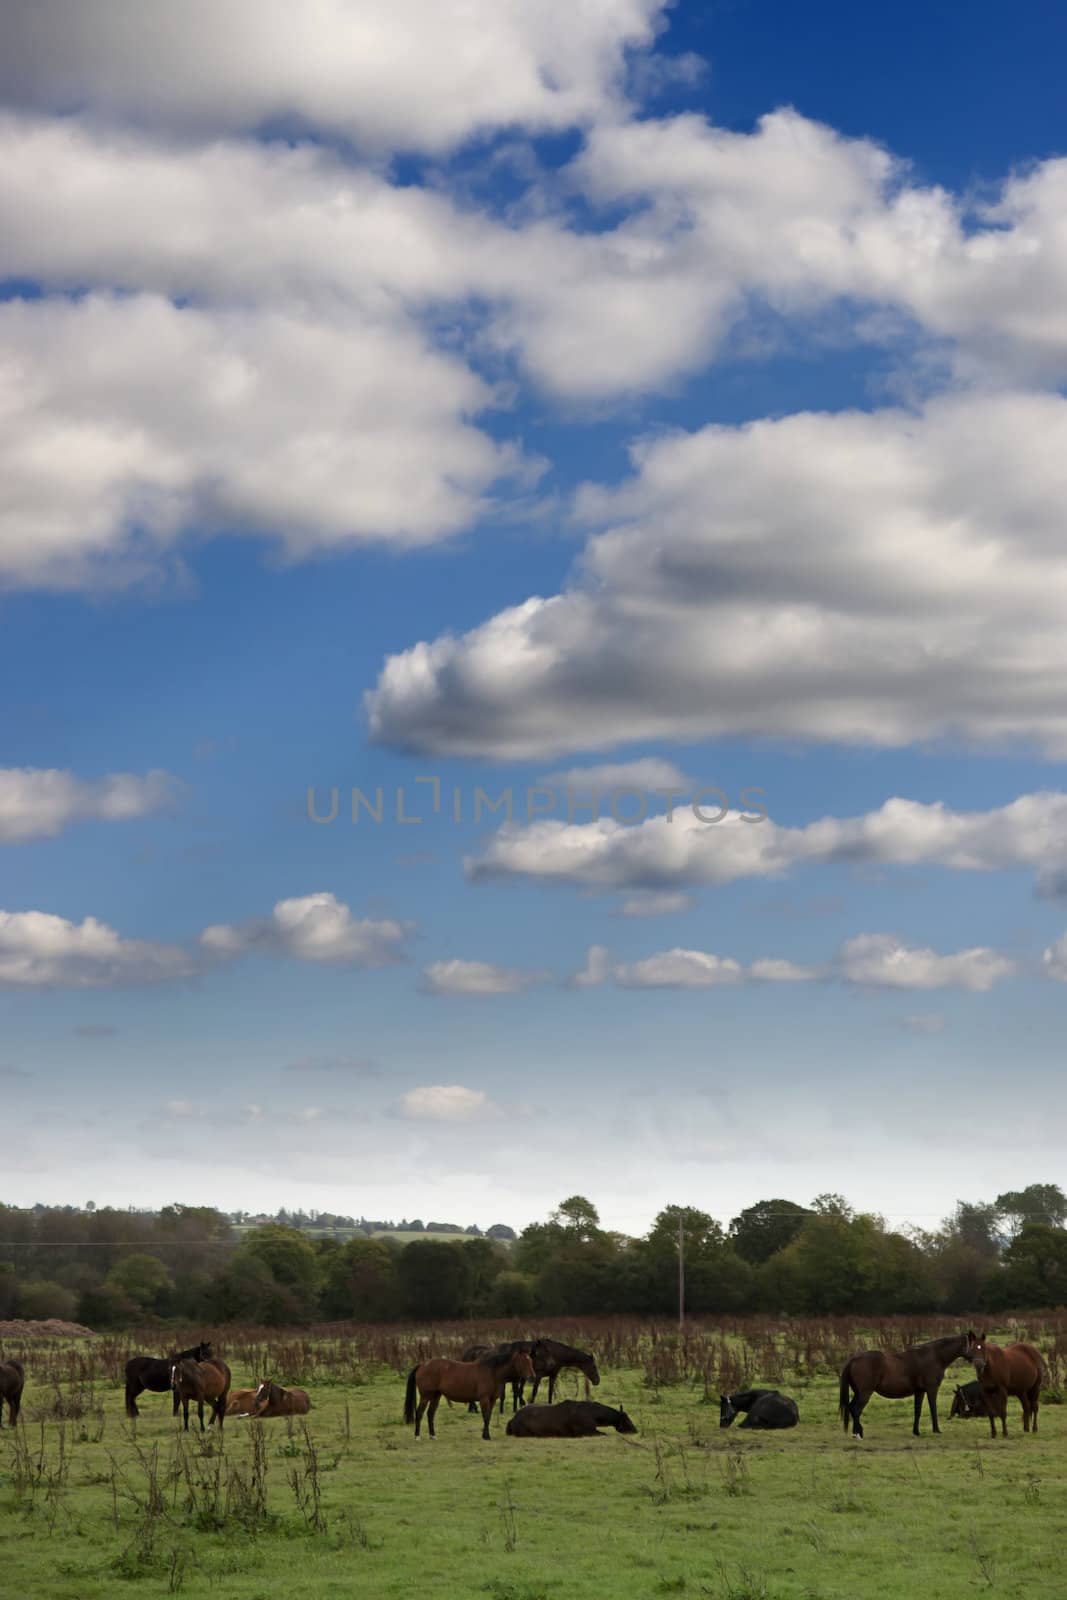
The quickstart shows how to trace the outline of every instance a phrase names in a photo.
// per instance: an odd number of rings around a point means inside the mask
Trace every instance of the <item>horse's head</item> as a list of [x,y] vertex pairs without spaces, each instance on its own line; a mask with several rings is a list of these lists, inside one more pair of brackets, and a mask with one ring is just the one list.
[[187,1368],[195,1372],[195,1363],[187,1359],[176,1359],[172,1360],[170,1376],[172,1389],[178,1389],[183,1376],[187,1378],[191,1375]]
[[213,1353],[211,1342],[201,1342],[197,1348],[196,1360],[203,1361],[210,1359]]
[[595,1386],[599,1385],[600,1381],[600,1374],[595,1360],[591,1357],[579,1364],[579,1369],[590,1383]]
[[636,1434],[638,1430],[632,1421],[621,1407],[618,1410],[618,1420],[616,1424],[616,1429],[619,1433],[630,1434]]
[[262,1380],[257,1388],[249,1406],[249,1414],[255,1416],[266,1407],[270,1400],[273,1384],[271,1380]]
[[988,1330],[977,1336],[974,1331],[970,1330],[967,1336],[968,1340],[966,1354],[967,1359],[971,1361],[979,1375],[983,1372],[988,1364],[987,1346],[988,1336]]
[[729,1427],[738,1413],[728,1397],[724,1395],[720,1395],[720,1427]]
[[956,1417],[965,1415],[965,1400],[962,1394],[961,1387],[956,1384],[950,1414],[950,1420]]
[[513,1370],[516,1376],[524,1381],[534,1379],[536,1375],[531,1354],[528,1354],[524,1351],[520,1350],[515,1352],[513,1360]]

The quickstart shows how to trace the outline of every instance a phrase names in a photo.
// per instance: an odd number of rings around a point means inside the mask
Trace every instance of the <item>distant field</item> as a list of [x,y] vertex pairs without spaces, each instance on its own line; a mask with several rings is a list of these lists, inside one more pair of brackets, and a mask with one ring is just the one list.
[[[124,1419],[120,1375],[126,1348],[144,1348],[143,1337],[51,1344],[22,1352],[33,1373],[19,1428],[0,1432],[0,1566],[4,1593],[46,1600],[112,1600],[115,1595],[237,1600],[339,1600],[343,1597],[487,1597],[492,1600],[645,1600],[671,1594],[727,1600],[957,1600],[987,1593],[1008,1600],[1052,1600],[1063,1595],[1067,1494],[1067,1407],[1045,1405],[1037,1437],[1022,1435],[1017,1402],[1011,1402],[1008,1440],[991,1442],[985,1421],[947,1422],[952,1383],[970,1375],[965,1365],[950,1369],[943,1392],[942,1437],[911,1438],[911,1402],[871,1401],[862,1444],[844,1437],[836,1412],[836,1381],[818,1366],[861,1330],[811,1322],[790,1335],[767,1324],[695,1329],[683,1345],[669,1328],[606,1324],[578,1329],[603,1356],[599,1399],[627,1407],[639,1434],[569,1441],[512,1441],[496,1419],[491,1443],[481,1441],[479,1419],[441,1405],[437,1441],[416,1441],[401,1420],[404,1370],[415,1354],[507,1328],[333,1330],[314,1336],[218,1332],[237,1387],[270,1373],[309,1388],[314,1410],[301,1423],[228,1421],[222,1439],[172,1423],[169,1396],[143,1395],[137,1424]],[[733,1378],[739,1361],[749,1379],[781,1384],[800,1403],[801,1425],[786,1434],[750,1434],[718,1428],[717,1377]],[[1058,1321],[1032,1331],[1046,1350],[1062,1339]],[[762,1348],[767,1369],[745,1367]],[[791,1377],[777,1369],[786,1357],[798,1365]]]
[[[410,1243],[419,1240],[461,1241],[486,1237],[477,1234],[433,1231],[378,1230],[369,1236],[356,1228],[318,1228],[310,1227],[299,1229],[300,1233],[312,1238],[328,1237],[343,1240],[359,1237],[384,1238],[392,1239],[402,1244]],[[234,1225],[234,1232],[240,1236],[253,1232],[259,1224]],[[509,1247],[511,1241],[495,1240],[491,1241]]]

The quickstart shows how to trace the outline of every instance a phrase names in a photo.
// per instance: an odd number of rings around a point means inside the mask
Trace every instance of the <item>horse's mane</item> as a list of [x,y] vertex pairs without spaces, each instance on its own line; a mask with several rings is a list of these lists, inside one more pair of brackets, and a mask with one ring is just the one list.
[[589,1353],[548,1338],[541,1338],[534,1342],[545,1348],[558,1359],[562,1357],[570,1359],[579,1359],[583,1361],[590,1361],[594,1358]]
[[491,1367],[501,1367],[511,1362],[517,1348],[521,1348],[523,1342],[518,1340],[515,1344],[493,1354],[482,1358],[480,1364]]

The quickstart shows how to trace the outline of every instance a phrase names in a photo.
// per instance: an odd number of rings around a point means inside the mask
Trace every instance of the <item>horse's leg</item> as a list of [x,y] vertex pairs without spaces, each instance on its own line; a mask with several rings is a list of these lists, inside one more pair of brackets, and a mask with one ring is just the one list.
[[921,1388],[917,1388],[914,1394],[914,1410],[913,1435],[918,1436],[920,1432],[919,1425],[924,1397],[924,1392]]
[[429,1402],[427,1420],[429,1434],[431,1438],[435,1438],[435,1433],[434,1420],[436,1411],[440,1402],[441,1396],[440,1392],[433,1395]]
[[548,1375],[549,1391],[548,1402],[551,1406],[554,1400],[554,1391],[557,1373],[553,1372]]
[[932,1432],[936,1434],[940,1433],[937,1414],[937,1401],[938,1385],[927,1389],[927,1398],[932,1424]]
[[481,1407],[483,1418],[483,1440],[491,1440],[491,1435],[489,1426],[493,1411],[495,1400],[495,1396],[491,1396],[481,1402]]
[[421,1424],[423,1416],[429,1402],[427,1396],[421,1396],[419,1404],[416,1411],[415,1424],[415,1437],[417,1440],[420,1436]]
[[[130,1418],[136,1418],[139,1414],[139,1410],[136,1404],[136,1396],[141,1390],[141,1386],[132,1380],[127,1380],[126,1387],[126,1415]],[[177,1406],[177,1398],[175,1394],[175,1406]]]
[[189,1425],[189,1399],[184,1393],[181,1397],[181,1402],[183,1410],[184,1431],[188,1431]]
[[200,1431],[205,1432],[204,1413],[204,1405],[203,1400],[201,1397],[198,1401],[198,1415],[200,1426]]
[[853,1422],[853,1437],[864,1438],[864,1431],[860,1417],[873,1391],[856,1389],[848,1406],[848,1410]]

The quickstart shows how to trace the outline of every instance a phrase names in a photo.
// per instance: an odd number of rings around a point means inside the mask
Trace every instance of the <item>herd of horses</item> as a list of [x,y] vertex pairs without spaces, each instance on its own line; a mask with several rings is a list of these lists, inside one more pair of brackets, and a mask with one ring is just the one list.
[[[557,1377],[567,1368],[580,1372],[590,1385],[600,1385],[600,1375],[594,1355],[548,1338],[470,1347],[456,1360],[436,1357],[416,1365],[408,1374],[403,1415],[419,1439],[424,1414],[431,1439],[439,1401],[466,1403],[470,1411],[482,1410],[482,1439],[490,1440],[490,1422],[497,1403],[503,1416],[507,1386],[511,1384],[512,1415],[505,1432],[512,1437],[590,1437],[606,1426],[628,1435],[638,1431],[624,1411],[591,1400],[554,1402]],[[937,1394],[949,1365],[961,1359],[974,1365],[976,1380],[955,1389],[950,1418],[987,1416],[994,1439],[998,1419],[1005,1438],[1008,1398],[1021,1401],[1024,1432],[1037,1431],[1041,1389],[1049,1380],[1045,1360],[1033,1345],[1020,1342],[1001,1347],[970,1330],[909,1347],[903,1351],[868,1350],[849,1358],[839,1377],[839,1413],[846,1433],[851,1420],[853,1437],[864,1438],[861,1415],[873,1394],[892,1399],[914,1398],[913,1434],[918,1435],[924,1397],[928,1405],[934,1434],[938,1432]],[[144,1392],[172,1393],[174,1418],[181,1410],[186,1431],[193,1403],[203,1432],[205,1404],[212,1411],[208,1425],[223,1428],[226,1417],[265,1419],[306,1415],[312,1403],[303,1388],[286,1389],[267,1378],[253,1388],[231,1390],[231,1371],[206,1342],[163,1358],[135,1355],[126,1364],[125,1405],[127,1417],[138,1418],[137,1397]],[[752,1389],[720,1397],[720,1427],[728,1427],[743,1413],[742,1428],[783,1429],[798,1425],[797,1402],[773,1389]],[[18,1360],[0,1361],[0,1428],[6,1403],[10,1425],[17,1422],[26,1375]],[[538,1387],[548,1379],[548,1404],[536,1404]],[[529,1404],[525,1399],[525,1384],[533,1383]]]

